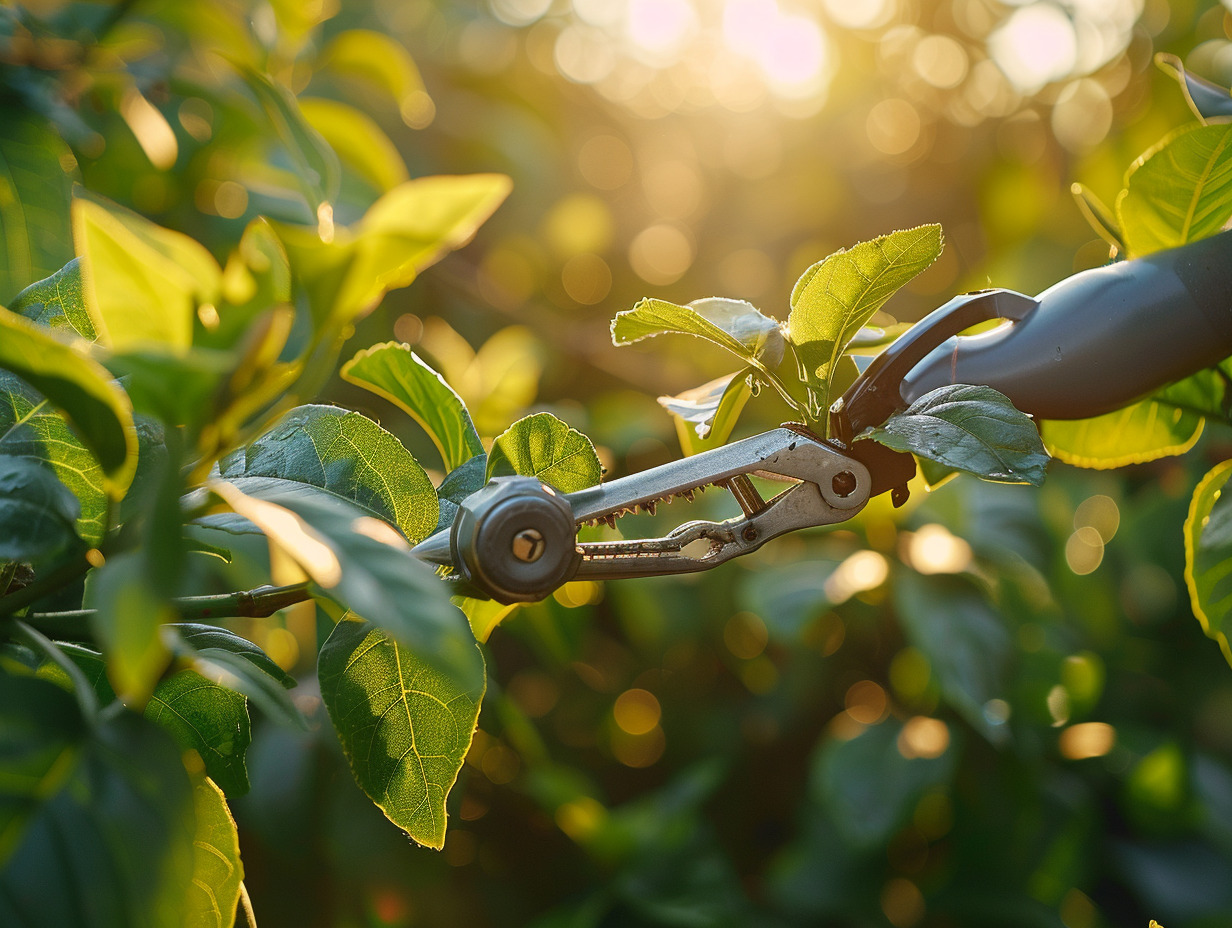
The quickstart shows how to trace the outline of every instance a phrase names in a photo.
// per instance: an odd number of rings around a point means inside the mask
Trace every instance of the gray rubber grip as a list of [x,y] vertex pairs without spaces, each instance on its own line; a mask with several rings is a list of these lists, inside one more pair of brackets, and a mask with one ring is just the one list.
[[934,350],[903,379],[901,397],[909,404],[934,388],[952,383],[986,384],[1006,394],[1018,408],[1042,419],[1075,419],[1093,417],[1121,408],[1172,382],[1232,356],[1232,231],[1143,258],[1085,271],[1064,280],[1039,295],[1039,306],[1020,321],[981,335],[953,337]]

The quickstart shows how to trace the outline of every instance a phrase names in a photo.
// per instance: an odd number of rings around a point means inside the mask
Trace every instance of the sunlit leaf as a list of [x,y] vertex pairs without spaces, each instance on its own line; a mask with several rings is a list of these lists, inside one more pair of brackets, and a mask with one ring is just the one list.
[[206,647],[196,650],[177,648],[177,653],[186,660],[193,671],[212,683],[245,696],[272,720],[294,728],[304,729],[308,726],[285,687],[275,678],[241,654],[224,648]]
[[890,719],[868,728],[849,740],[829,739],[817,756],[811,775],[810,791],[849,842],[858,847],[870,847],[882,844],[907,821],[921,796],[929,790],[948,783],[955,765],[955,751],[951,749],[929,758],[905,756],[898,743],[904,726]]
[[195,653],[208,655],[215,650],[225,651],[243,658],[286,688],[295,687],[295,680],[254,643],[228,630],[216,626],[198,623],[177,623],[170,626]]
[[945,701],[973,727],[994,743],[1003,743],[1009,734],[1002,719],[986,714],[985,707],[991,700],[1004,697],[1004,673],[1013,648],[1010,635],[1001,619],[978,590],[968,581],[956,576],[944,575],[922,576],[906,570],[897,575],[894,591],[895,607],[909,641],[926,657]]
[[170,659],[170,654],[159,634],[160,625],[175,619],[175,614],[151,584],[147,559],[139,552],[128,552],[109,558],[104,566],[91,573],[90,593],[95,610],[90,616],[90,629],[106,657],[108,677],[115,691],[125,704],[137,709],[144,708]]
[[656,299],[642,299],[633,309],[618,313],[611,323],[612,341],[617,345],[624,345],[662,334],[685,334],[704,338],[726,349],[747,363],[774,368],[783,357],[786,343],[779,323],[763,314],[747,301],[718,298],[701,299],[683,306]]
[[19,289],[54,272],[72,257],[68,220],[73,178],[63,167],[72,156],[69,149],[46,120],[7,103],[0,106],[0,122],[5,128],[0,134],[0,300],[7,300]]
[[1167,456],[1181,454],[1193,447],[1203,430],[1203,416],[1177,406],[1160,403],[1148,398],[1125,408],[1094,418],[1078,420],[1048,420],[1041,422],[1041,435],[1049,453],[1066,463],[1082,467],[1106,469],[1146,462]]
[[74,528],[81,507],[72,492],[59,480],[54,472],[35,459],[0,454],[0,561],[40,562],[80,544]]
[[10,307],[12,311],[54,331],[64,329],[91,342],[96,338],[96,330],[86,307],[79,258],[74,258],[51,276],[30,285],[14,298]]
[[478,599],[471,597],[458,596],[451,599],[466,616],[476,640],[485,644],[492,633],[502,622],[516,611],[524,603],[502,604],[492,600]]
[[192,874],[186,900],[185,928],[233,928],[244,872],[241,860],[237,829],[222,791],[207,776],[195,779],[193,790],[193,802],[196,824]]
[[308,574],[330,599],[378,624],[424,659],[449,672],[468,667],[473,640],[463,616],[449,601],[449,589],[428,566],[413,555],[406,540],[389,526],[326,491],[307,485],[252,477],[244,482],[245,494],[226,481],[211,481],[211,489],[239,514],[252,521]]
[[1193,610],[1207,635],[1218,642],[1227,660],[1232,664],[1232,647],[1229,642],[1228,632],[1232,614],[1232,493],[1224,492],[1232,472],[1232,461],[1224,461],[1206,474],[1195,489],[1184,528],[1186,561],[1185,577]]
[[246,448],[238,450],[219,463],[220,475],[244,489],[245,478],[271,478],[318,487],[361,506],[396,526],[414,543],[426,537],[436,525],[438,513],[436,494],[427,475],[397,438],[363,415],[332,406],[311,405],[291,410],[277,425]]
[[176,351],[190,346],[198,305],[217,303],[222,272],[210,253],[194,239],[157,225],[117,205],[78,196],[72,206],[74,238],[81,263],[86,306],[101,343],[118,351],[152,342],[161,343]]
[[752,392],[748,380],[751,370],[745,369],[674,396],[660,396],[657,402],[673,416],[682,449],[687,456],[725,444],[735,427],[739,415]]
[[1188,126],[1174,132],[1139,158],[1126,174],[1126,188],[1119,196],[1116,206],[1122,232],[1130,257],[1138,257],[1216,234],[1232,215],[1232,124],[1226,123]]
[[419,128],[429,123],[435,110],[417,68],[405,46],[386,34],[364,29],[352,29],[340,33],[323,49],[321,63],[324,69],[359,83],[364,91],[376,90],[387,94],[396,106],[404,122],[412,128]]
[[268,219],[259,216],[247,225],[237,247],[229,256],[223,271],[221,291],[222,301],[217,307],[218,317],[207,327],[199,314],[194,334],[194,345],[226,349],[238,346],[259,316],[272,308],[291,301],[291,276],[287,255]]
[[600,483],[602,468],[592,442],[584,435],[549,413],[537,413],[519,420],[496,438],[488,455],[487,476],[518,475],[535,477],[563,492],[572,492]]
[[483,452],[483,448],[465,405],[452,388],[405,344],[390,342],[373,346],[360,352],[341,368],[343,380],[362,386],[393,403],[410,415],[423,427],[439,451],[446,471],[453,471],[471,458]]
[[1071,192],[1082,214],[1095,232],[1119,253],[1124,254],[1127,250],[1116,216],[1113,211],[1086,186],[1075,182],[1071,187]]
[[1161,389],[1150,398],[1164,407],[1173,407],[1219,421],[1232,423],[1232,359],[1228,359],[1216,367],[1203,370],[1185,379]]
[[319,217],[322,205],[332,203],[337,197],[341,181],[341,171],[336,153],[306,119],[293,93],[267,76],[241,64],[237,64],[237,69],[261,106],[275,132],[295,166],[296,172],[313,214]]
[[72,346],[61,341],[36,324],[4,309],[0,309],[0,366],[14,373],[66,414],[75,431],[94,454],[102,467],[104,490],[114,498],[122,497],[133,477],[137,462],[137,438],[130,402],[103,367]]
[[955,384],[941,387],[927,393],[903,411],[894,414],[882,425],[866,433],[867,438],[898,451],[911,452],[920,457],[997,482],[1042,484],[1046,473],[1048,455],[1032,420],[1014,407],[1008,398],[990,387]]
[[321,98],[301,98],[299,102],[301,110],[308,122],[336,152],[340,160],[380,192],[385,192],[408,180],[408,174],[401,155],[389,138],[367,114],[348,104]]
[[335,628],[320,651],[319,665],[321,693],[359,786],[388,817],[420,844],[439,849],[445,844],[446,798],[456,779],[473,736],[486,684],[483,657],[473,643],[469,648],[467,665],[447,675],[370,623],[345,617]]
[[147,721],[129,713],[120,713],[91,729],[83,722],[72,696],[49,681],[0,673],[0,754],[5,760],[6,776],[0,779],[0,924],[86,928],[139,925],[149,928],[181,928],[192,863],[193,815],[191,786],[171,738]]
[[796,352],[801,368],[801,377],[815,392],[814,405],[819,410],[827,410],[837,366],[845,348],[878,309],[900,288],[932,264],[944,248],[940,225],[925,225],[913,229],[894,232],[840,251],[813,265],[798,279],[791,296],[791,310],[788,320],[788,337]]

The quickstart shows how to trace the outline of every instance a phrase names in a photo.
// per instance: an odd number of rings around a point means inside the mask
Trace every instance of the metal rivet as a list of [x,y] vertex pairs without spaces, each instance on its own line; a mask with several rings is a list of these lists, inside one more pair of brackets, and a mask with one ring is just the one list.
[[747,542],[752,542],[756,540],[758,536],[758,533],[756,528],[752,526],[748,526],[742,530],[742,538]]
[[832,488],[834,493],[841,498],[845,498],[856,490],[858,482],[856,476],[847,470],[834,476],[832,480]]
[[528,528],[520,531],[512,538],[511,549],[514,557],[523,562],[532,563],[538,560],[546,550],[546,544],[542,535],[537,529]]

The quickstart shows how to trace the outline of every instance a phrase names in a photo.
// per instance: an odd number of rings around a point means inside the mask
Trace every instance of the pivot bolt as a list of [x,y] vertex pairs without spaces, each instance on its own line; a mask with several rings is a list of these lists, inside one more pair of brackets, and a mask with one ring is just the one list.
[[546,544],[542,534],[537,529],[528,528],[520,531],[513,536],[511,547],[512,553],[516,559],[523,562],[532,563],[538,560],[543,554],[546,548]]
[[849,471],[844,471],[835,475],[832,480],[832,488],[835,494],[841,498],[845,498],[855,491],[857,487],[857,479],[855,475]]

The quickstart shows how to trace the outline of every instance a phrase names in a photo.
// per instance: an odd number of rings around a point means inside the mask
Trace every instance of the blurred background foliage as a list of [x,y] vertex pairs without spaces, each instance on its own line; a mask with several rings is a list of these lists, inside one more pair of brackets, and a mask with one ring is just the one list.
[[[451,829],[441,855],[413,847],[355,788],[313,689],[317,626],[303,611],[237,626],[302,679],[298,703],[317,720],[308,734],[259,724],[249,756],[253,792],[235,804],[248,883],[262,926],[339,926],[972,926],[1225,926],[1232,921],[1232,672],[1193,618],[1184,589],[1181,523],[1198,476],[1231,453],[1228,432],[1212,429],[1188,456],[1104,473],[1054,466],[1042,491],[958,479],[896,511],[880,499],[844,528],[782,539],[740,562],[699,577],[564,586],[551,600],[516,612],[489,641],[490,693],[451,808]],[[711,295],[745,298],[782,319],[798,273],[836,248],[897,228],[941,221],[948,243],[942,259],[886,307],[900,321],[913,321],[957,291],[990,284],[1033,292],[1109,256],[1067,193],[1076,180],[1111,202],[1129,162],[1189,116],[1175,84],[1151,65],[1155,52],[1174,52],[1198,75],[1232,83],[1232,16],[1222,5],[1181,0],[451,0],[123,0],[117,3],[0,2],[0,303],[72,257],[67,202],[74,181],[202,240],[222,259],[254,214],[307,221],[292,158],[230,62],[263,67],[290,90],[342,163],[335,219],[350,223],[383,191],[412,175],[504,171],[515,192],[472,244],[387,300],[355,333],[355,348],[392,338],[416,345],[467,400],[482,434],[494,434],[526,410],[550,409],[594,438],[611,477],[676,457],[675,429],[654,400],[725,372],[727,361],[689,343],[614,350],[608,320],[646,294],[680,302]],[[433,447],[391,408],[335,379],[324,397],[381,418],[440,476]],[[738,435],[776,424],[783,412],[770,399],[750,405]],[[651,532],[682,516],[666,506],[655,522],[624,519],[627,533]]]

